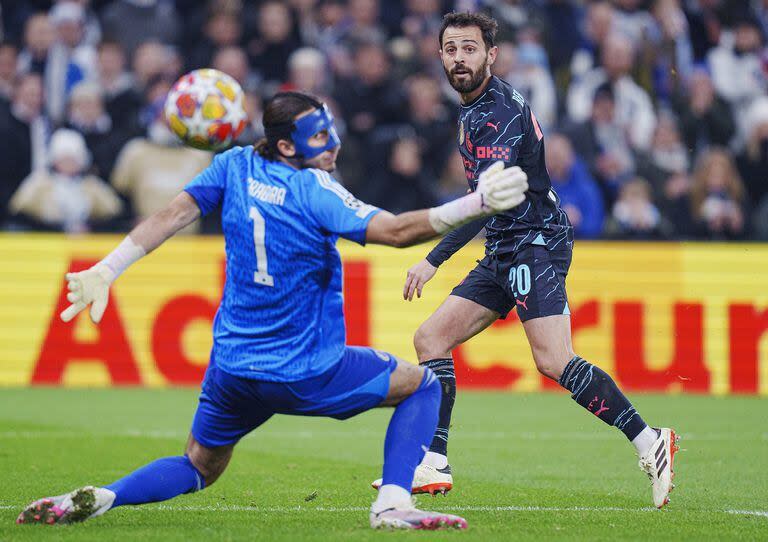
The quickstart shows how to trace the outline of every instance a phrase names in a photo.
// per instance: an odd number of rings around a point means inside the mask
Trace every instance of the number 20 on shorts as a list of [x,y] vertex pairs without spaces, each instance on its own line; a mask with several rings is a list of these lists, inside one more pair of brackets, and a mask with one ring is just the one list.
[[526,295],[529,293],[531,286],[531,275],[529,266],[526,263],[518,266],[510,268],[508,279],[510,284],[510,287],[514,295]]

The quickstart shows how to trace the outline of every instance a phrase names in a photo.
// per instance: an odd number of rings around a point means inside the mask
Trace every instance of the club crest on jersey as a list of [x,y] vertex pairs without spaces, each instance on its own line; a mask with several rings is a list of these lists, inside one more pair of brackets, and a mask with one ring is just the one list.
[[464,131],[464,125],[463,121],[460,122],[459,133],[459,145],[463,145],[465,136]]

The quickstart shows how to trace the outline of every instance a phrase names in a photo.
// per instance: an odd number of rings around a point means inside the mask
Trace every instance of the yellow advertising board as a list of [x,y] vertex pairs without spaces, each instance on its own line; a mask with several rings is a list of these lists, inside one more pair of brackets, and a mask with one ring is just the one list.
[[[211,322],[220,297],[224,274],[223,239],[216,237],[175,238],[126,272],[114,285],[106,315],[98,328],[83,314],[69,325],[58,320],[58,312],[66,307],[64,273],[89,267],[110,251],[121,239],[113,236],[68,237],[37,234],[3,234],[0,239],[3,262],[0,266],[0,386],[53,385],[90,386],[129,385],[156,386],[199,384],[211,346]],[[742,244],[576,243],[568,285],[576,352],[610,372],[625,389],[675,392],[768,394],[768,245]],[[429,251],[426,245],[405,250],[342,244],[345,278],[345,307],[349,343],[370,345],[413,361],[412,334],[483,255],[482,244],[470,244],[445,264],[426,287],[422,298],[409,302],[402,300],[402,287],[407,269]],[[532,391],[558,387],[537,374],[519,319],[513,313],[454,351],[458,386]]]

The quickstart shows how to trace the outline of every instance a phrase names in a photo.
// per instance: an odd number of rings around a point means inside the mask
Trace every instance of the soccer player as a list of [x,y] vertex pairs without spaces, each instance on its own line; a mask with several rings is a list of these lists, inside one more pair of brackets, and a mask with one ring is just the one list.
[[523,97],[507,83],[490,73],[499,50],[494,45],[497,22],[483,14],[451,13],[444,16],[440,34],[440,54],[448,81],[460,96],[458,143],[470,188],[474,191],[487,168],[497,160],[521,167],[527,174],[530,187],[526,200],[514,209],[466,225],[448,234],[424,259],[408,270],[403,295],[409,302],[435,274],[439,266],[486,227],[486,255],[415,333],[414,343],[420,364],[433,370],[444,386],[438,426],[429,450],[415,474],[413,493],[444,493],[452,488],[453,480],[447,457],[448,434],[456,390],[452,350],[516,308],[529,342],[538,371],[570,391],[574,400],[601,420],[620,429],[636,448],[640,467],[652,481],[653,502],[659,508],[666,504],[672,487],[673,454],[678,450],[673,429],[649,427],[607,373],[573,353],[569,309],[565,283],[572,256],[573,232],[551,183],[545,164],[544,138],[536,118]]
[[159,459],[104,487],[87,486],[60,496],[35,501],[19,514],[18,523],[71,523],[98,516],[115,507],[162,501],[210,486],[223,474],[237,442],[276,413],[344,419],[378,406],[395,406],[384,444],[383,485],[370,511],[371,527],[434,529],[444,527],[466,528],[466,521],[458,516],[417,510],[411,503],[410,490],[415,468],[420,462],[436,428],[441,395],[439,382],[430,368],[416,366],[374,349],[346,346],[342,304],[341,259],[334,245],[339,236],[362,244],[373,243],[402,247],[428,239],[470,220],[511,208],[523,201],[528,187],[525,174],[517,167],[505,169],[501,161],[481,175],[476,192],[439,207],[394,215],[359,201],[328,174],[334,170],[340,143],[328,108],[307,94],[279,93],[268,103],[264,115],[266,137],[255,146],[237,147],[220,155],[165,208],[138,225],[105,259],[86,271],[67,274],[70,306],[60,315],[67,322],[91,304],[90,317],[98,324],[106,307],[110,285],[131,265],[200,216],[221,205],[226,251],[226,283],[213,326],[213,347],[184,455]]

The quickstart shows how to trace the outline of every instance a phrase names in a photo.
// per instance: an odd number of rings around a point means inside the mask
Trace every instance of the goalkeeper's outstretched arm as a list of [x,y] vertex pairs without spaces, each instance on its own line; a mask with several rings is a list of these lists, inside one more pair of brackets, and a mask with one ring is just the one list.
[[67,298],[71,305],[60,314],[62,320],[66,322],[70,321],[90,304],[90,315],[93,322],[98,323],[101,319],[107,306],[109,287],[120,274],[142,257],[155,249],[180,230],[189,225],[201,215],[200,210],[194,199],[187,192],[181,192],[170,204],[137,225],[121,243],[106,257],[88,270],[76,273],[67,273],[66,278],[69,292]]

